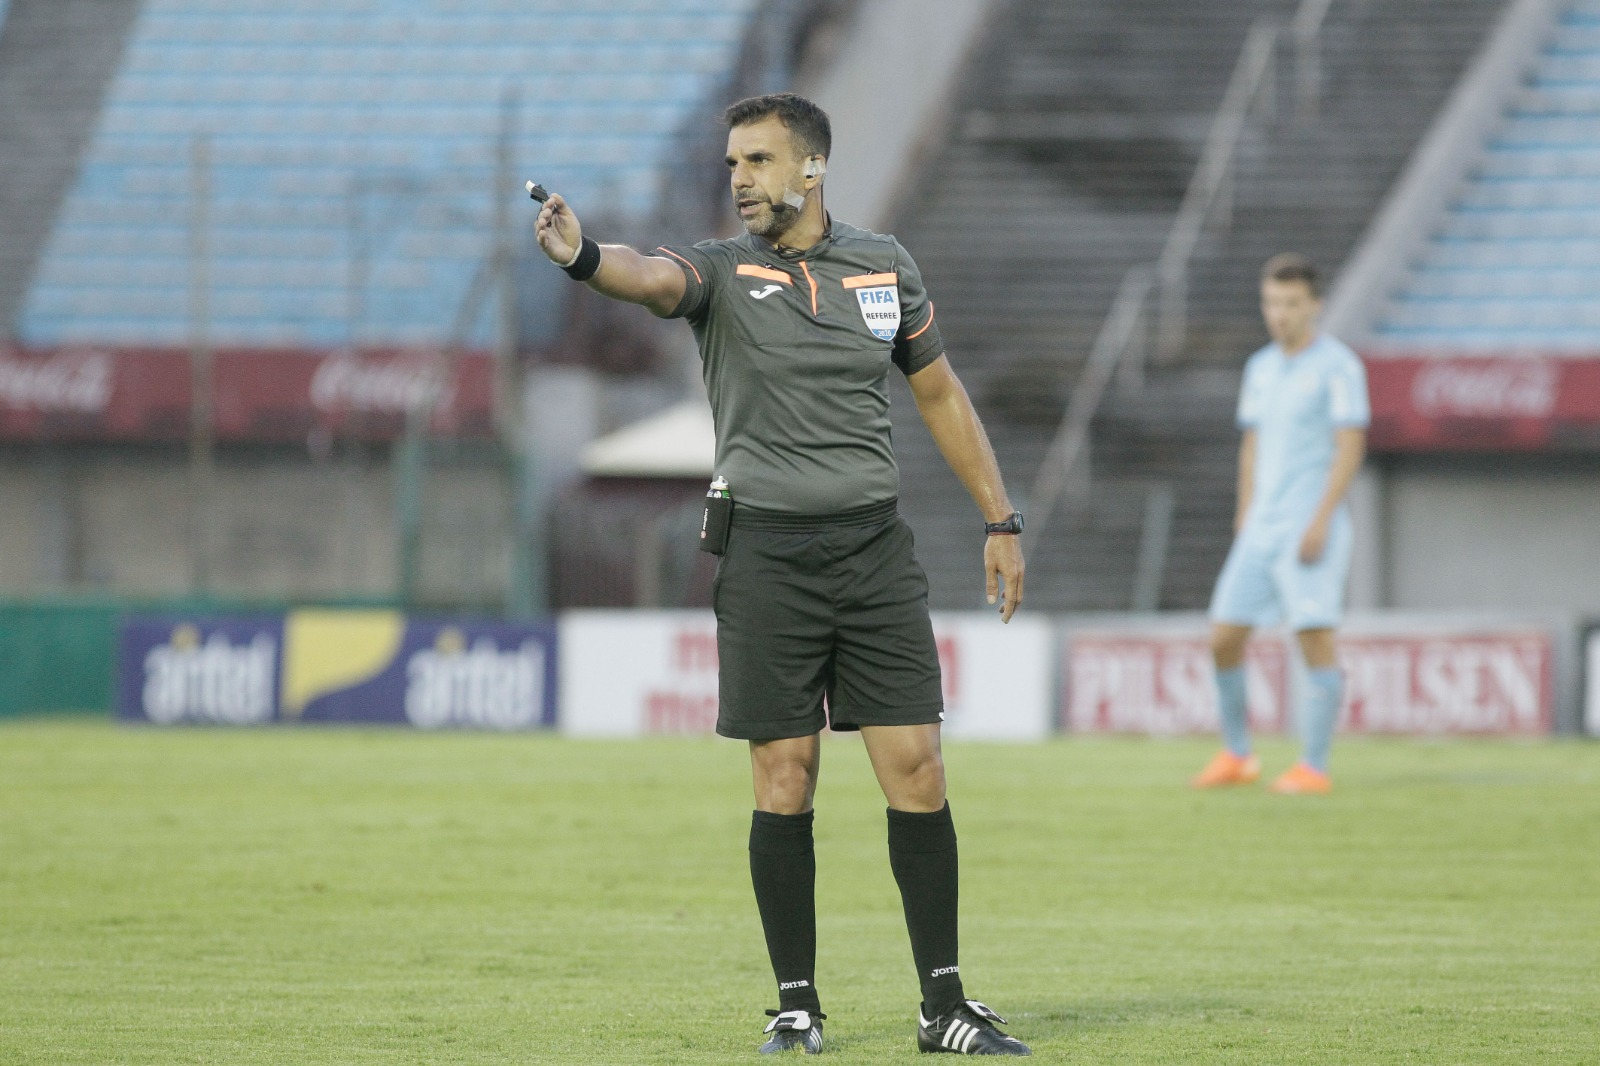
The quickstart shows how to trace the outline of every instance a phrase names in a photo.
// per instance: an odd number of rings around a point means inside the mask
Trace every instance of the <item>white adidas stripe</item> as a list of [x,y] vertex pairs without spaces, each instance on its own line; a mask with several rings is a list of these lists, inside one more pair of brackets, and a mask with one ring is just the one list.
[[954,1019],[941,1043],[947,1050],[959,1053],[968,1053],[970,1047],[974,1041],[978,1032],[978,1028],[958,1019]]

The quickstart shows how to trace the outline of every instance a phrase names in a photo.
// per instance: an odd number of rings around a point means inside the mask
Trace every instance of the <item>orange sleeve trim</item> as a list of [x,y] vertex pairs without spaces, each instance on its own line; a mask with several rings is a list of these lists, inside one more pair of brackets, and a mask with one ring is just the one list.
[[818,314],[818,287],[805,262],[802,260],[800,264],[808,282],[810,287],[812,312],[814,317]]
[[736,275],[757,277],[767,280],[789,285],[793,284],[792,276],[784,272],[751,264],[738,264],[735,271]]
[[844,288],[851,289],[867,286],[876,286],[897,284],[897,273],[892,272],[886,273],[870,274],[844,278],[842,282]]
[[929,317],[923,326],[914,333],[909,335],[906,340],[912,340],[924,333],[933,324],[935,308],[931,300],[929,303]]
[[677,260],[687,267],[695,276],[697,283],[704,284],[703,280],[695,267],[690,261],[674,252],[662,246],[656,250],[663,252]]

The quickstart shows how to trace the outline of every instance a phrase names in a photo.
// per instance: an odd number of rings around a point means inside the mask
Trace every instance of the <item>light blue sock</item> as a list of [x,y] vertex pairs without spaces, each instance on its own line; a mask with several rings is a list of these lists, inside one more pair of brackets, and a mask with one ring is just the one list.
[[1248,756],[1251,752],[1247,720],[1247,690],[1245,669],[1241,666],[1226,670],[1216,669],[1215,674],[1218,696],[1218,707],[1224,744],[1229,751],[1240,757]]
[[1342,702],[1342,673],[1335,667],[1308,670],[1301,719],[1304,743],[1303,761],[1313,768],[1324,773],[1328,771],[1329,753]]

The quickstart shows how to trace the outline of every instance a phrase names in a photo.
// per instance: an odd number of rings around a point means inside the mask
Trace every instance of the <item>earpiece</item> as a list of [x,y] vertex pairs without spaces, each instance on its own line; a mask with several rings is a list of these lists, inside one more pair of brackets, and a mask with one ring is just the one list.
[[[809,180],[821,177],[826,171],[826,164],[820,159],[815,157],[808,160],[803,171],[804,178]],[[781,198],[784,205],[795,211],[799,211],[804,208],[806,201],[804,196],[792,190],[785,189]]]

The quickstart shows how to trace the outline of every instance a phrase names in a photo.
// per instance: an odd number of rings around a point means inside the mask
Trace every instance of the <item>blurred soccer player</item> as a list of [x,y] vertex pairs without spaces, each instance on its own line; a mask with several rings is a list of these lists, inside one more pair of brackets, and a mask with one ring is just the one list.
[[1246,363],[1238,410],[1241,440],[1234,542],[1218,579],[1211,604],[1212,644],[1224,747],[1191,783],[1202,788],[1253,783],[1261,772],[1247,729],[1245,649],[1253,627],[1286,621],[1296,635],[1309,675],[1296,715],[1304,743],[1302,758],[1271,785],[1279,793],[1322,793],[1330,790],[1329,751],[1343,695],[1333,636],[1340,621],[1352,547],[1352,528],[1345,497],[1364,457],[1369,408],[1364,367],[1343,343],[1318,331],[1321,296],[1317,269],[1306,257],[1292,253],[1276,256],[1263,267],[1261,309],[1272,341]]

